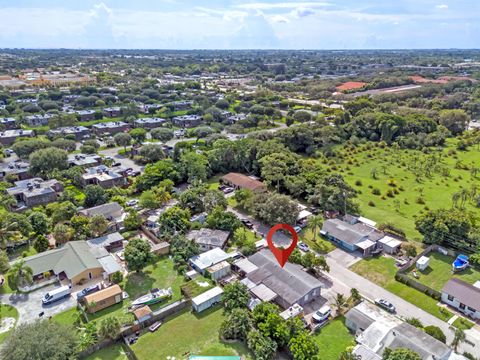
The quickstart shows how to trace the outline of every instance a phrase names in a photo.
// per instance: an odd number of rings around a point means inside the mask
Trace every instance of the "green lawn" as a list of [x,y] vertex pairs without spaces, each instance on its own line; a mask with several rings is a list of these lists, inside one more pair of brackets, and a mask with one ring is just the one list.
[[[447,153],[455,149],[457,140],[448,140],[448,146],[438,151],[431,149],[434,154],[425,154],[418,150],[397,149],[392,147],[382,148],[373,143],[369,143],[353,148],[337,147],[338,156],[333,159],[325,159],[319,160],[328,172],[341,174],[351,186],[360,192],[357,199],[362,215],[372,219],[380,223],[389,222],[404,230],[409,239],[421,241],[422,237],[415,228],[415,218],[431,209],[448,208],[452,206],[452,194],[463,188],[470,189],[473,185],[478,184],[478,179],[472,178],[469,169],[462,169],[462,165],[478,164],[480,160],[480,151],[475,147],[470,147],[468,151],[456,151],[456,155]],[[438,166],[425,166],[427,158],[434,155],[442,158]],[[467,200],[466,209],[480,216],[480,211],[473,202]],[[380,195],[372,195],[373,188],[380,189]],[[388,190],[399,193],[392,193],[393,197],[386,196]],[[425,204],[418,203],[418,198],[422,198]],[[425,174],[425,169],[429,170],[433,169],[430,174]],[[370,200],[374,206],[369,205]]]
[[[419,278],[416,280],[436,290],[440,291],[447,282],[452,278],[458,278],[468,283],[472,284],[480,280],[480,271],[477,270],[471,267],[463,271],[452,274],[452,265],[454,258],[435,252],[431,252],[428,256],[430,258],[429,267],[424,271],[417,271]],[[414,278],[411,272],[408,275]]]
[[206,184],[208,185],[208,189],[213,190],[218,190],[219,182],[222,177],[225,174],[219,174],[215,176],[214,176],[207,180]]
[[173,356],[177,359],[184,359],[186,354],[194,354],[218,356],[225,355],[223,356],[242,355],[246,359],[253,359],[244,345],[240,344],[231,344],[223,343],[219,338],[219,330],[224,317],[222,307],[217,307],[205,311],[200,314],[195,314],[187,310],[167,320],[156,332],[143,334],[132,348],[139,360],[164,360],[168,356]]
[[314,242],[314,237],[313,230],[308,228],[304,228],[300,234],[300,240],[304,242],[311,248],[316,251],[320,253],[325,254],[335,249],[337,247],[332,243],[325,239],[318,233],[320,229],[317,229],[317,235]]
[[345,319],[343,316],[335,319],[319,330],[319,332],[314,335],[314,339],[319,347],[320,358],[323,360],[337,360],[342,352],[346,350],[347,347],[355,345],[354,336],[349,331],[345,325]]
[[438,301],[413,288],[406,285],[395,280],[395,274],[397,270],[394,259],[386,257],[380,257],[361,260],[352,266],[351,270],[377,284],[407,301],[442,320],[446,321],[454,315],[451,312],[437,305]]
[[70,309],[57,314],[52,317],[53,320],[61,324],[66,325],[73,325],[73,324],[78,317],[78,311],[76,307],[74,307]]
[[474,325],[474,323],[466,319],[459,317],[454,321],[452,325],[455,326],[455,327],[463,330],[467,330],[473,327]]
[[102,349],[84,359],[87,360],[128,360],[128,357],[127,357],[123,348],[121,344],[116,344],[103,349]]
[[[0,319],[5,318],[14,318],[18,321],[18,312],[15,307],[8,305],[4,304],[0,304]],[[11,331],[11,330],[6,332],[0,333],[0,343],[4,341],[4,340],[8,335]]]

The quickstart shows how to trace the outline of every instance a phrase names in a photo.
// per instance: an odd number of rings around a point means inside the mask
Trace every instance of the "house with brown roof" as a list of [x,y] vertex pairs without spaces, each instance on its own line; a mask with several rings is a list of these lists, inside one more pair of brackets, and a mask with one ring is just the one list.
[[87,313],[94,313],[111,306],[123,302],[122,291],[119,285],[114,285],[94,293],[85,296],[84,301],[86,308]]
[[259,191],[267,189],[265,185],[255,177],[249,176],[239,173],[232,173],[227,174],[221,178],[222,183],[232,187],[236,189],[248,189],[254,191]]
[[466,315],[476,319],[480,319],[480,281],[475,284],[479,285],[473,285],[456,278],[452,278],[446,283],[441,292],[441,301],[453,307]]

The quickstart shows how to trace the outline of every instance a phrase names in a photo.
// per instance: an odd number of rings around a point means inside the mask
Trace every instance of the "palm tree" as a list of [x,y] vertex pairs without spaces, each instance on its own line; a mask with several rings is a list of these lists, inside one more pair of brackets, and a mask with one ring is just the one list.
[[345,296],[343,294],[339,293],[338,293],[335,298],[335,301],[333,305],[334,305],[337,311],[337,314],[342,315],[345,307],[347,306],[347,300]]
[[313,234],[313,242],[315,242],[316,241],[317,229],[318,228],[323,225],[323,217],[320,215],[315,215],[309,218],[308,225],[312,230]]
[[465,334],[463,330],[461,329],[456,329],[455,331],[454,338],[451,345],[454,349],[456,352],[458,346],[461,342],[465,341]]
[[457,207],[458,201],[460,197],[460,194],[457,192],[456,192],[452,194],[452,207],[455,208]]
[[2,248],[6,248],[6,247],[11,240],[16,241],[20,239],[21,239],[22,235],[17,229],[18,223],[16,222],[6,223],[6,221],[2,221],[0,225],[0,245]]
[[8,273],[8,275],[10,286],[13,286],[17,290],[33,283],[33,271],[30,267],[26,266],[24,260],[19,260],[12,265]]
[[101,338],[108,339],[112,339],[112,340],[116,339],[120,331],[121,325],[119,320],[118,317],[111,316],[113,317],[108,317],[104,319],[100,322],[100,326],[98,330],[98,333]]

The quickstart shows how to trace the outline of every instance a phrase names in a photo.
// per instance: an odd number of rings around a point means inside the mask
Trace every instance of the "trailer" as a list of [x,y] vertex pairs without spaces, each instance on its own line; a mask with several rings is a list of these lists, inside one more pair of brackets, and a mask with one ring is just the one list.
[[221,301],[222,296],[223,292],[222,288],[217,286],[211,289],[192,299],[192,307],[195,312],[199,313],[213,306]]

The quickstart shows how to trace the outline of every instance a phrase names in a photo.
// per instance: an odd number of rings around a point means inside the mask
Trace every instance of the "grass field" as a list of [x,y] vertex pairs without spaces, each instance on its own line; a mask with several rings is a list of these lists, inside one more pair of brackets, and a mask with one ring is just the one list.
[[184,359],[186,354],[194,354],[218,356],[225,355],[223,356],[242,355],[246,359],[252,359],[247,350],[242,344],[227,344],[222,342],[219,338],[219,330],[224,317],[222,307],[217,307],[205,311],[200,314],[194,314],[187,310],[169,319],[154,333],[147,333],[141,336],[138,341],[132,348],[139,360],[164,360],[169,356],[173,356],[177,359]]
[[[343,175],[347,182],[357,190],[361,192],[357,198],[362,215],[372,219],[380,223],[389,222],[404,230],[408,238],[420,241],[422,237],[415,228],[414,222],[417,217],[429,209],[448,208],[452,206],[452,195],[462,188],[469,189],[474,185],[478,184],[478,179],[472,177],[470,170],[472,164],[478,164],[480,160],[480,152],[476,147],[472,147],[467,151],[456,151],[450,154],[455,148],[456,140],[451,140],[446,148],[427,154],[417,150],[406,150],[390,147],[380,148],[378,144],[370,143],[353,148],[339,148],[337,157],[333,159],[325,159],[321,160],[325,167],[331,172]],[[466,209],[480,215],[480,211],[470,200],[465,205]],[[372,194],[373,189],[378,189],[381,194],[377,195]],[[390,189],[390,196],[386,195]]]
[[452,325],[459,329],[466,330],[467,330],[473,327],[474,325],[474,323],[466,319],[459,317],[454,321]]
[[327,325],[320,329],[320,331],[314,335],[314,340],[318,345],[322,360],[337,360],[342,352],[345,351],[347,347],[355,345],[354,337],[345,326],[345,319],[343,316],[335,319]]
[[351,270],[377,284],[407,301],[415,305],[440,319],[445,321],[452,317],[452,313],[444,308],[439,307],[436,300],[417,290],[395,280],[395,274],[397,270],[394,259],[386,257],[379,257],[377,258],[371,258],[362,260],[351,267]]
[[87,360],[128,360],[128,358],[125,353],[122,347],[122,345],[118,344],[116,344],[103,349],[102,349],[84,359]]
[[[0,319],[5,318],[15,318],[15,320],[18,320],[18,312],[16,308],[12,306],[4,304],[0,304]],[[4,341],[11,331],[11,330],[6,332],[0,333],[0,343]]]
[[452,274],[452,263],[454,258],[438,253],[434,252],[428,255],[430,259],[429,266],[425,271],[416,271],[420,278],[415,279],[410,271],[409,275],[410,277],[436,290],[440,291],[447,282],[452,278],[458,278],[468,283],[472,284],[480,280],[480,271],[477,270],[471,267],[463,271]]
[[306,228],[300,234],[300,240],[304,242],[312,249],[322,254],[325,254],[335,249],[337,247],[329,241],[325,239],[318,233],[320,229],[317,229],[317,235],[314,242],[314,235],[312,229]]

